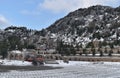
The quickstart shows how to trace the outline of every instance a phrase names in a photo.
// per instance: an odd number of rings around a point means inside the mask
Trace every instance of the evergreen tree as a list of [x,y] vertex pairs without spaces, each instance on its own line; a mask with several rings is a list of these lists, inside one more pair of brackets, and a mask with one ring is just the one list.
[[108,54],[108,56],[112,56],[113,51],[111,49]]
[[57,46],[56,50],[57,50],[59,54],[63,54],[62,50],[63,51],[62,47],[63,49],[64,45],[63,47],[63,42],[58,40],[57,41]]
[[71,52],[71,54],[76,55],[76,51],[74,47],[72,45],[70,50]]
[[6,40],[4,40],[0,42],[0,55],[2,55],[3,59],[6,57],[7,57],[8,48],[8,44]]
[[109,44],[111,49],[115,48],[114,47],[113,45],[115,44],[111,43]]
[[104,53],[108,53],[107,48],[105,48]]
[[64,53],[62,54],[69,56],[70,54],[70,46],[68,45],[63,45],[64,47],[63,46],[63,51]]
[[96,52],[95,53],[95,48],[92,48],[92,55],[95,56]]
[[83,50],[83,55],[84,53],[87,57],[87,52],[85,47]]
[[8,41],[10,44],[10,50],[15,50],[16,49],[16,45],[17,45],[19,50],[21,50],[22,46],[20,39],[18,36],[10,36],[9,38],[8,36]]
[[35,49],[35,46],[33,45],[29,45],[25,48],[30,49]]
[[101,49],[100,51],[100,57],[104,56],[103,55],[103,51]]
[[117,53],[120,54],[120,51],[118,49]]
[[94,47],[93,42],[89,42],[86,47],[87,48],[91,48],[92,47],[93,48]]

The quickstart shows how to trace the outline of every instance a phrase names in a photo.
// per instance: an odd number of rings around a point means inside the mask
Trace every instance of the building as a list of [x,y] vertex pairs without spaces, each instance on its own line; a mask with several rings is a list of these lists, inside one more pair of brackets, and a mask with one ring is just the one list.
[[11,60],[24,60],[24,53],[22,51],[18,50],[11,50],[13,51],[9,51],[8,54],[8,59]]

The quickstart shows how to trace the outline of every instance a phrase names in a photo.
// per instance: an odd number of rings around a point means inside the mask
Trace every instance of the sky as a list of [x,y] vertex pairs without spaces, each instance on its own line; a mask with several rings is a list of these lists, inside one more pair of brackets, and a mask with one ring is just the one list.
[[86,8],[90,6],[97,5],[103,5],[107,6],[116,7],[120,6],[120,0],[0,0],[0,29],[3,29],[7,27],[12,25],[15,26],[20,26],[24,27],[23,26],[28,28],[29,29],[42,30],[40,29],[46,28],[52,24],[57,20],[65,16],[70,12],[76,10],[80,8]]

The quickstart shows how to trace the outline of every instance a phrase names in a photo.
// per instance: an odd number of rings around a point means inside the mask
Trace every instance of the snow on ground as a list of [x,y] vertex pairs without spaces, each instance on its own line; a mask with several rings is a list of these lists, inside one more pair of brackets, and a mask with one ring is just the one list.
[[[44,66],[48,66],[57,67],[66,67],[77,66],[82,65],[93,64],[97,64],[110,65],[120,65],[120,62],[93,62],[79,61],[69,61],[69,63],[64,63],[63,60],[56,60],[56,62],[60,63],[58,64],[44,64]],[[32,63],[27,61],[11,60],[0,60],[0,63],[3,65],[7,65],[20,66],[32,66]]]
[[[73,61],[69,61],[69,63],[64,63],[63,60],[56,60],[57,63],[60,63],[58,64],[43,64],[46,66],[59,67],[64,67],[73,66],[81,64],[86,64],[91,62],[87,62]],[[2,65],[7,65],[20,66],[28,66],[32,65],[32,63],[27,61],[23,61],[15,60],[0,60],[0,63],[2,63]]]
[[32,65],[31,62],[24,61],[14,60],[0,60],[0,63],[2,63],[2,65],[7,65],[20,66],[28,66]]
[[119,78],[120,76],[120,62],[89,62],[75,61],[71,61],[67,64],[68,63],[63,63],[63,61],[59,60],[56,61],[60,63],[61,64],[46,64],[44,65],[55,66],[60,66],[64,67],[60,69],[49,70],[45,70],[29,71],[21,71],[23,72],[19,71],[3,72],[0,72],[0,78]]
[[66,67],[78,65],[83,64],[89,64],[90,62],[77,61],[69,61],[69,63],[64,63],[63,60],[57,60],[56,62],[60,63],[58,64],[45,64],[45,66],[60,67]]

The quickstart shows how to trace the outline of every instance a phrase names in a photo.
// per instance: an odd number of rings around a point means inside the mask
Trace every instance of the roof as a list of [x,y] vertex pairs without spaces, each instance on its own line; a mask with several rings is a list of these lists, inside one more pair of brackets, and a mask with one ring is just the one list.
[[13,50],[12,52],[11,50],[11,53],[22,54],[22,51],[17,50]]

